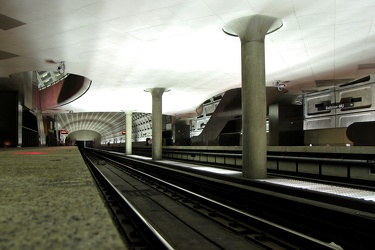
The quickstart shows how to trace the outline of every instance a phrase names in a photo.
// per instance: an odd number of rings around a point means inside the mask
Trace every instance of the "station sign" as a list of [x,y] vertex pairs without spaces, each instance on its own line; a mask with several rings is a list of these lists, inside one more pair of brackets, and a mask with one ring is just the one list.
[[60,134],[68,134],[68,130],[62,129],[61,131],[60,129]]
[[354,107],[354,103],[352,102],[336,103],[332,103],[328,102],[330,103],[324,103],[319,105],[316,105],[316,107],[318,111],[327,110],[342,109],[352,107]]

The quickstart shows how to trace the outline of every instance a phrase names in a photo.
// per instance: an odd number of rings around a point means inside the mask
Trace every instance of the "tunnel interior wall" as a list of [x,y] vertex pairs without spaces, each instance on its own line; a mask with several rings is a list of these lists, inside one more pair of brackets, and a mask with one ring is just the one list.
[[68,134],[69,139],[73,144],[78,141],[85,142],[91,142],[95,145],[100,145],[102,140],[102,137],[98,132],[90,130],[78,130],[80,131],[75,131],[71,133]]

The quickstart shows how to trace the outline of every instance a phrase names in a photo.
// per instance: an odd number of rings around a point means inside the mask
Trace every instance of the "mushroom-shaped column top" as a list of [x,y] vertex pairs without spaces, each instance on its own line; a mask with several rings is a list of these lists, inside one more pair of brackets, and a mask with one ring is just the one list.
[[153,88],[151,89],[147,89],[146,91],[151,93],[152,96],[158,98],[160,98],[166,90],[165,88]]
[[222,29],[226,34],[239,37],[242,43],[252,41],[264,41],[265,36],[281,28],[283,24],[281,20],[277,18],[269,16],[255,14],[255,15],[246,16],[235,19],[224,25]]

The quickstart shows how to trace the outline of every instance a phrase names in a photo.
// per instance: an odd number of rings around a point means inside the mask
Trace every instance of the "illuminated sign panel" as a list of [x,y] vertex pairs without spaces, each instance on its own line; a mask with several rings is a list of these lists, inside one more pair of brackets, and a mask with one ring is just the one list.
[[341,109],[348,108],[353,108],[354,106],[354,102],[343,102],[339,103],[323,102],[324,103],[316,104],[315,107],[316,107],[318,111],[327,110]]
[[68,131],[64,129],[60,131],[60,134],[68,134]]

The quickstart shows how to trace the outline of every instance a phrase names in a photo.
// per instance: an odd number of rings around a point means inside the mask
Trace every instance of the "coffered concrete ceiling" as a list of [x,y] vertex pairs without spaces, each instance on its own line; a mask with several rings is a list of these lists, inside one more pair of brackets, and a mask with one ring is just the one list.
[[62,1],[40,0],[2,0],[0,6],[0,78],[19,72],[40,70],[55,71],[58,65],[45,61],[65,62],[66,72],[85,76],[93,81],[88,92],[77,100],[61,108],[62,112],[69,110],[76,112],[118,112],[122,110],[134,110],[138,112],[151,112],[151,95],[143,90],[156,87],[170,89],[163,96],[163,113],[172,115],[193,110],[208,98],[224,91],[241,85],[240,43],[238,38],[223,34],[222,26],[234,18],[254,14],[263,14],[280,18],[284,24],[282,28],[266,37],[266,85],[271,87],[276,80],[287,81],[288,95],[295,95],[363,77],[375,72],[375,0],[349,0],[145,0],[66,0]]

